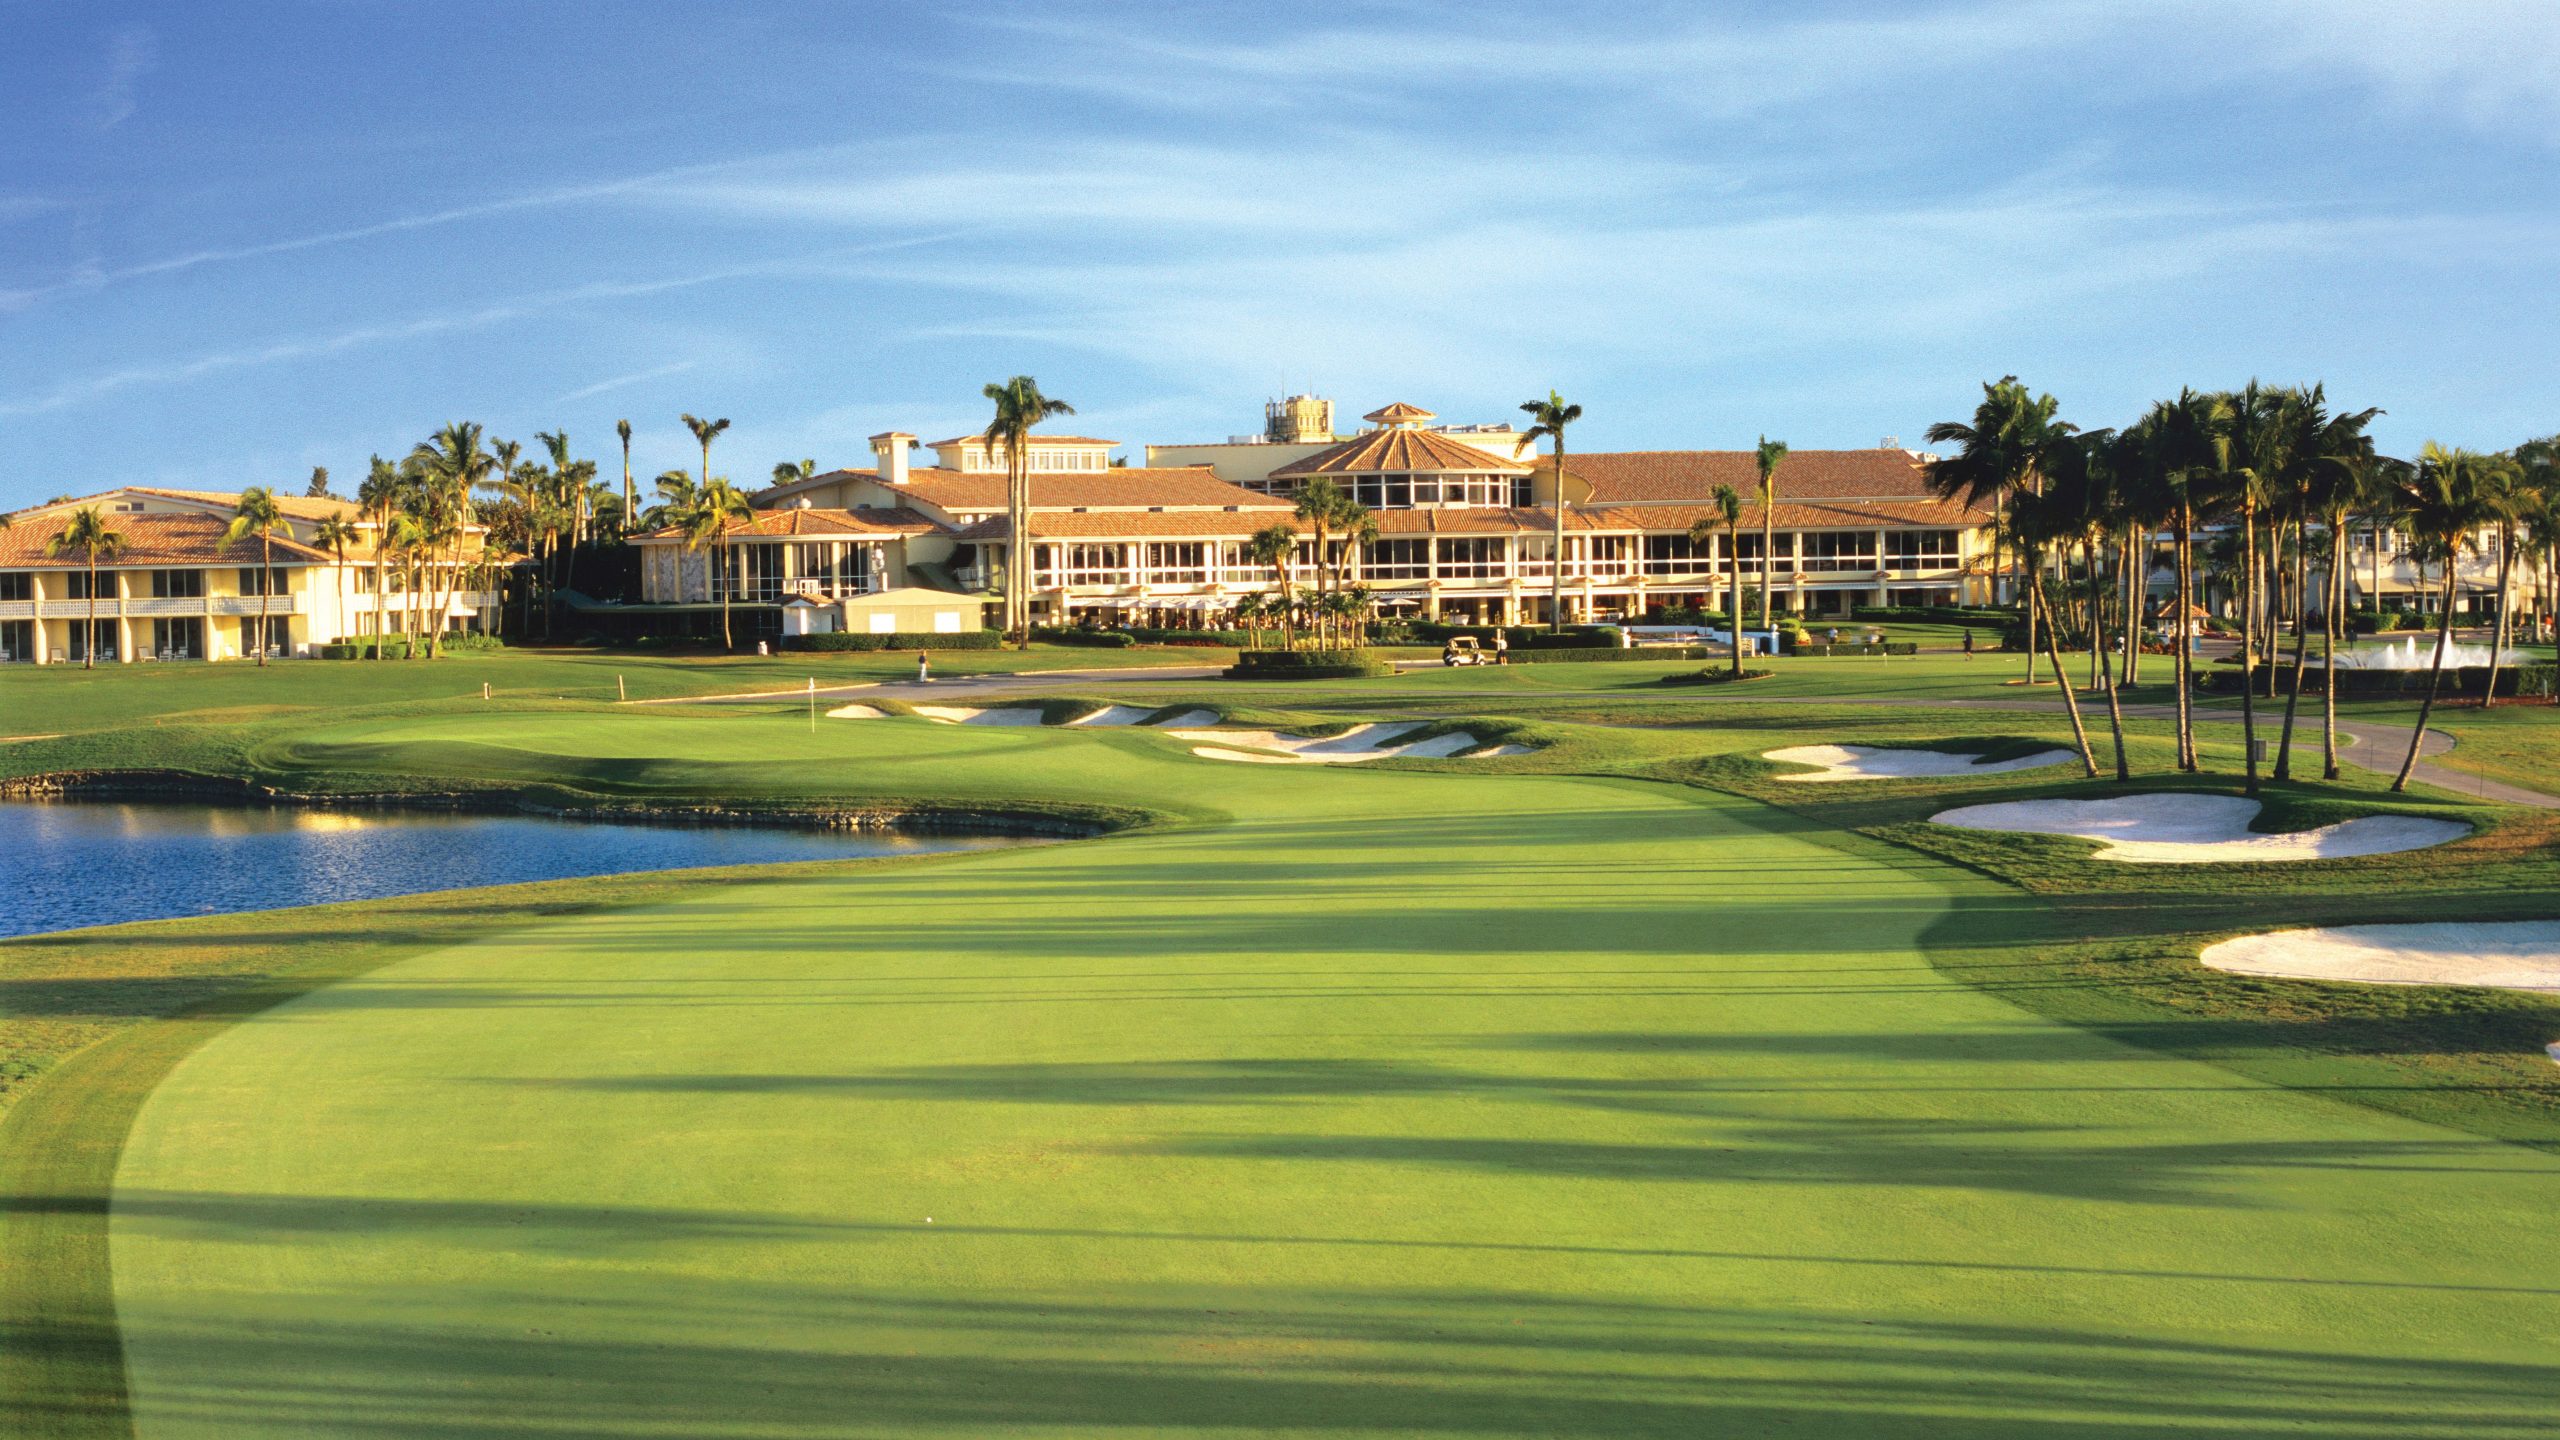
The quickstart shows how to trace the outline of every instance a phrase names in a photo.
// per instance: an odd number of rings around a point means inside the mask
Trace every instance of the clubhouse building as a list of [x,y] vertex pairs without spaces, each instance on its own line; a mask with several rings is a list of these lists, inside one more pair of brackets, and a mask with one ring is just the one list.
[[[1752,452],[1703,450],[1570,454],[1561,473],[1508,426],[1437,426],[1432,412],[1401,402],[1373,411],[1355,434],[1334,434],[1330,401],[1300,395],[1268,406],[1264,432],[1207,444],[1148,446],[1145,466],[1114,467],[1109,439],[1038,435],[1028,456],[1033,607],[1038,622],[1216,627],[1243,598],[1277,592],[1273,568],[1246,559],[1250,537],[1275,524],[1299,531],[1293,585],[1315,575],[1315,535],[1291,516],[1299,487],[1324,476],[1372,512],[1378,535],[1365,546],[1329,539],[1329,560],[1372,591],[1383,614],[1494,623],[1544,623],[1561,564],[1568,621],[1635,618],[1670,607],[1723,608],[1737,550],[1747,587],[1758,584],[1763,531]],[[871,437],[874,464],[773,487],[750,497],[756,510],[711,551],[688,550],[674,530],[642,536],[644,600],[671,609],[718,602],[768,608],[761,630],[808,629],[907,629],[877,612],[988,597],[1018,546],[1006,516],[1006,454],[975,436],[929,443],[934,465],[915,465],[916,436],[894,431]],[[1782,604],[1806,614],[1844,614],[1855,605],[1986,602],[1994,595],[1987,513],[1930,495],[1922,454],[1892,448],[1793,452],[1779,471],[1772,554]],[[1690,539],[1724,484],[1746,499],[1739,534]],[[1566,534],[1558,556],[1550,502],[1562,485]]]
[[[238,493],[125,487],[12,512],[0,534],[0,662],[120,662],[304,656],[332,643],[374,632],[378,612],[390,634],[494,628],[499,598],[480,565],[480,533],[466,531],[459,556],[375,558],[373,526],[349,500],[276,495],[283,519],[264,548],[257,537],[224,542],[239,499]],[[47,548],[75,512],[93,507],[122,541],[115,551],[97,557],[93,601],[90,563],[84,550]],[[358,537],[340,554],[317,540],[320,524],[334,517],[354,526]]]

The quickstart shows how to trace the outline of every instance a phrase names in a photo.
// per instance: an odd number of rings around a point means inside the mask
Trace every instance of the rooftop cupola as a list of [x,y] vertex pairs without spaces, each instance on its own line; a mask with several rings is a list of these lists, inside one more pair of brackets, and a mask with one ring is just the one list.
[[903,486],[909,482],[909,451],[917,442],[917,437],[909,433],[892,431],[870,436],[870,443],[877,458],[877,473],[881,480],[891,485]]
[[1397,428],[1417,428],[1436,418],[1435,413],[1405,402],[1395,402],[1364,415],[1366,420],[1382,427]]

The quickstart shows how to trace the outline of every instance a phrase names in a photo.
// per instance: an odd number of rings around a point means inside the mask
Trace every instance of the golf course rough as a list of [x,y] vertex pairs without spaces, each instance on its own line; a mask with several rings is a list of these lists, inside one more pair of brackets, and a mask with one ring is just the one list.
[[[194,1051],[145,1102],[119,1169],[110,1230],[138,1433],[147,1439],[298,1435],[1701,1435],[2544,1435],[2560,1380],[2560,1157],[2445,1131],[2045,1022],[1930,968],[1918,946],[1932,925],[1999,927],[2020,898],[1974,876],[1727,796],[1637,780],[1220,768],[1222,820],[1097,842],[732,885],[702,899],[545,922],[398,963],[253,1017]],[[1054,727],[842,726],[764,717],[659,718],[570,736],[482,721],[366,727],[366,744],[465,744],[501,770],[505,744],[838,763],[863,775],[931,771],[954,790],[1174,799],[1199,790],[1201,766],[1143,738]]]

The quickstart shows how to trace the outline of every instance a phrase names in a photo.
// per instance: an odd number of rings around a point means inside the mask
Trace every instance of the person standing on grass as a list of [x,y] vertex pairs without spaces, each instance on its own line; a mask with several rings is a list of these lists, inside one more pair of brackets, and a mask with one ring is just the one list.
[[1963,632],[1962,643],[1962,650],[1965,658],[1970,661],[1974,654],[1975,648],[1975,635],[1969,628]]
[[920,648],[918,653],[916,678],[919,683],[929,682],[930,678],[929,665],[929,652]]
[[1501,666],[1507,666],[1508,662],[1507,655],[1509,644],[1506,631],[1497,630],[1494,639],[1494,647],[1496,663]]

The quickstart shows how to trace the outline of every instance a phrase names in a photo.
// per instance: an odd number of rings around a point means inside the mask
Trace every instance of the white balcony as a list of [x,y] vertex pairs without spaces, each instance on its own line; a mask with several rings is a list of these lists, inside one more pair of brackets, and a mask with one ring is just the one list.
[[[280,594],[273,596],[215,596],[204,602],[208,608],[201,612],[190,610],[182,613],[207,613],[217,616],[257,616],[263,613],[271,617],[303,613],[307,610],[300,595]],[[199,602],[189,601],[190,606]]]

